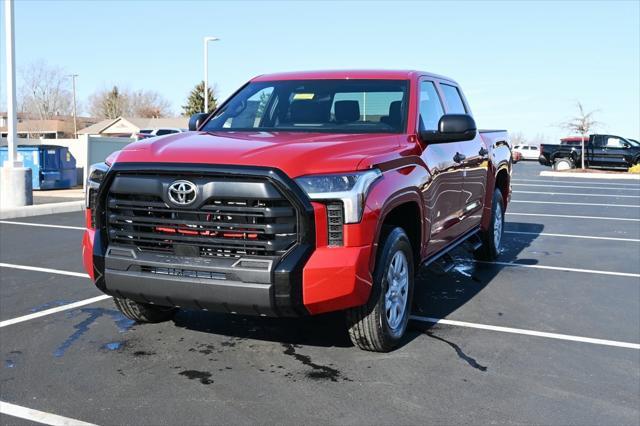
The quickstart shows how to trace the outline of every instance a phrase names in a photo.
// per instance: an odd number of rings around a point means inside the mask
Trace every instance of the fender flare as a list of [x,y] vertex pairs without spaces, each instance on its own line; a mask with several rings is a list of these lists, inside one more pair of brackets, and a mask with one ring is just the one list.
[[371,249],[369,268],[373,274],[377,258],[378,248],[382,231],[382,226],[389,213],[398,206],[409,203],[415,203],[418,207],[420,214],[419,220],[420,222],[420,232],[418,245],[419,247],[419,253],[414,253],[414,257],[420,260],[422,248],[425,244],[424,207],[418,188],[405,188],[391,195],[385,202],[381,209],[376,226],[376,231]]

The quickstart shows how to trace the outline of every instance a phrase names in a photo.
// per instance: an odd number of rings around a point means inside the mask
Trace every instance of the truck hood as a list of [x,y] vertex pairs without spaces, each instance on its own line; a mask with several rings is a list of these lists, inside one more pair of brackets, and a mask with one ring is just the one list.
[[341,134],[282,132],[219,132],[215,133],[201,132],[189,132],[148,139],[130,144],[116,155],[114,162],[169,163],[178,163],[261,166],[278,168],[293,178],[304,175],[350,171],[370,167],[371,161],[362,161],[376,157],[385,157],[406,147],[406,136],[391,134]]

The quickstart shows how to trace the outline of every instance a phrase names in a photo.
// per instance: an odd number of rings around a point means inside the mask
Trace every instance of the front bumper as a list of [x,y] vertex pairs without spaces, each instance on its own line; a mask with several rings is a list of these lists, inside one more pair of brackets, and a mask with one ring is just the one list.
[[[282,258],[202,258],[153,253],[142,253],[128,247],[108,242],[97,215],[97,230],[86,229],[83,241],[83,258],[85,267],[100,290],[116,297],[128,298],[139,302],[184,308],[263,316],[300,316],[340,310],[366,303],[371,289],[370,256],[371,244],[360,235],[375,235],[375,222],[370,215],[361,224],[345,226],[345,247],[327,247],[326,205],[310,202],[300,193],[294,195],[302,200],[298,207],[306,217],[305,234],[300,242]],[[91,224],[91,212],[87,210],[87,223]]]

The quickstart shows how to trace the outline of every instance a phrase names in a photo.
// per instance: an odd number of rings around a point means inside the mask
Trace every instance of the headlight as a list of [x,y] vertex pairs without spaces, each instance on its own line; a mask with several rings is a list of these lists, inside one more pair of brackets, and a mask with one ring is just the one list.
[[369,188],[372,183],[383,174],[377,169],[372,169],[367,171],[326,175],[313,175],[300,177],[295,180],[300,187],[306,192],[311,199],[316,200],[338,200],[342,201],[344,208],[345,223],[356,223],[361,220],[364,207],[364,202]]
[[85,205],[87,209],[91,209],[92,215],[91,222],[91,227],[95,229],[95,209],[98,191],[103,180],[110,167],[105,163],[97,163],[90,166],[85,191]]

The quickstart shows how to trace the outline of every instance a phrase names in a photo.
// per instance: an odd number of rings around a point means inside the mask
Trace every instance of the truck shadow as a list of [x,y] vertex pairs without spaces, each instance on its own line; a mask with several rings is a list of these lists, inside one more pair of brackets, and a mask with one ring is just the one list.
[[[472,254],[460,249],[451,254],[455,260],[455,267],[448,273],[444,274],[433,272],[429,269],[423,268],[418,275],[414,295],[414,302],[413,315],[430,318],[445,318],[476,297],[496,276],[501,270],[507,266],[475,262]],[[505,233],[503,237],[503,251],[497,261],[504,262],[532,265],[539,263],[537,259],[520,258],[521,253],[530,246],[543,230],[544,226],[540,224],[509,222],[506,226],[506,230],[523,232],[527,234],[517,234]],[[413,321],[413,331],[425,332],[433,327],[434,323]]]
[[[345,325],[343,314],[337,313],[301,318],[270,318],[223,314],[200,311],[180,310],[174,320],[175,326],[198,332],[215,334],[238,339],[271,341],[284,344],[305,345],[323,347],[352,347]],[[452,271],[442,274],[435,273],[423,267],[418,274],[414,294],[414,305],[412,314],[425,317],[444,318],[471,300],[490,283],[504,266],[475,263],[471,254],[462,250],[456,250],[453,254],[457,264]],[[504,251],[499,261],[534,264],[538,261],[531,259],[518,259],[518,255],[532,243],[543,229],[543,225],[511,222],[506,229],[517,229],[529,234],[504,234]],[[425,332],[429,334],[433,324],[414,321],[402,344],[404,346]]]

